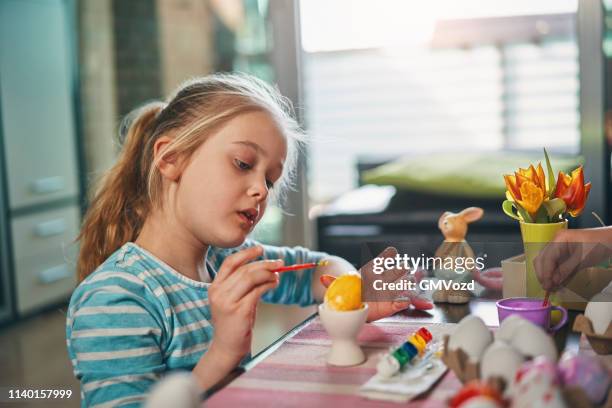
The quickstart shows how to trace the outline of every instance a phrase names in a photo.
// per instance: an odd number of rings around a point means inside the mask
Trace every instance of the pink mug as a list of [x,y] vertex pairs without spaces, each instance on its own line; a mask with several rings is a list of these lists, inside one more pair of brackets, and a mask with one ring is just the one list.
[[[543,328],[549,332],[554,333],[564,325],[567,321],[568,316],[566,308],[549,304],[546,307],[542,305],[543,300],[535,298],[506,298],[496,302],[500,324],[504,319],[513,314],[516,314],[529,321]],[[554,326],[550,328],[550,318],[552,310],[559,310],[563,316],[560,322]]]

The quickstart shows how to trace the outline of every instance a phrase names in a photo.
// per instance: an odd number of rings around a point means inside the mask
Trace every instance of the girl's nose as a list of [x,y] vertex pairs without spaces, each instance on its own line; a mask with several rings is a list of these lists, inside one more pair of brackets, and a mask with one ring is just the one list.
[[258,180],[257,182],[253,183],[250,187],[248,191],[248,195],[256,198],[260,201],[264,201],[267,197],[268,193],[268,189],[265,180],[262,181]]

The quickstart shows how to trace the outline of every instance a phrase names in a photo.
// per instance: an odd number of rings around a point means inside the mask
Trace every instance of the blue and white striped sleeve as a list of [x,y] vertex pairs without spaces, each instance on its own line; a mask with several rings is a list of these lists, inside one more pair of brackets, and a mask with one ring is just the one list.
[[72,299],[67,322],[67,333],[68,351],[74,367],[75,375],[81,381],[82,406],[93,407],[141,406],[149,389],[166,369],[161,350],[163,339],[162,325],[146,299],[121,286],[109,285],[80,292],[78,297]]
[[[311,305],[316,303],[311,288],[314,269],[308,269],[297,271],[287,272],[280,274],[280,282],[278,287],[265,293],[262,297],[263,302],[282,304],[295,304],[303,306]],[[213,254],[216,271],[220,267],[225,257],[229,256],[229,254],[256,245],[261,245],[264,249],[264,253],[261,259],[283,259],[286,266],[290,265],[304,263],[316,263],[329,255],[325,253],[310,250],[299,246],[293,247],[281,247],[265,245],[252,240],[247,240],[243,245],[230,251],[226,250],[218,254]]]
[[[262,297],[263,302],[283,304],[297,304],[303,306],[315,304],[316,302],[312,293],[312,282],[314,273],[314,269],[307,269],[305,270],[286,272],[280,274],[280,283],[276,288],[265,293]],[[263,259],[283,259],[286,266],[287,265],[306,263],[316,263],[329,255],[322,252],[312,251],[299,246],[293,247],[278,247],[263,245],[264,251]]]

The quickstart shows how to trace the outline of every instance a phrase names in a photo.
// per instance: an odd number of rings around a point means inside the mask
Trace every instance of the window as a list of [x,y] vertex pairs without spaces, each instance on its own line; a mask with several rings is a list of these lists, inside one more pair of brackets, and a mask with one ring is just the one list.
[[575,154],[579,147],[579,114],[578,53],[575,31],[576,1],[513,1],[439,0],[418,4],[398,0],[372,1],[333,1],[308,0],[301,2],[301,16],[306,124],[312,137],[309,159],[309,194],[312,203],[324,202],[354,187],[357,181],[356,162],[363,155],[387,158],[407,154],[454,150],[539,149],[543,146]]

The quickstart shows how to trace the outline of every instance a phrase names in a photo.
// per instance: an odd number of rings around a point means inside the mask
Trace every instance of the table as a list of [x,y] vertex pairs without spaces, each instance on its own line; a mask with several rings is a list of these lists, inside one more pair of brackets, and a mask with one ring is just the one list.
[[[497,312],[494,299],[476,299],[465,305],[438,305],[431,311],[409,310],[367,325],[361,331],[359,341],[368,359],[364,364],[356,367],[344,368],[327,366],[324,361],[329,345],[329,340],[315,313],[276,342],[256,356],[241,370],[235,372],[210,394],[205,407],[243,406],[247,404],[251,407],[282,406],[333,406],[337,408],[344,406],[353,408],[382,406],[397,407],[397,404],[368,400],[357,395],[358,387],[376,373],[377,354],[385,351],[389,346],[400,343],[408,333],[422,326],[426,326],[436,335],[447,333],[464,317],[469,314],[478,315],[490,327],[498,326]],[[460,388],[461,384],[454,374],[448,371],[435,387],[417,400],[411,402],[412,406],[429,407],[440,406]],[[577,313],[570,310],[568,324],[557,334],[556,339],[564,349],[579,350],[580,336],[570,330]]]

